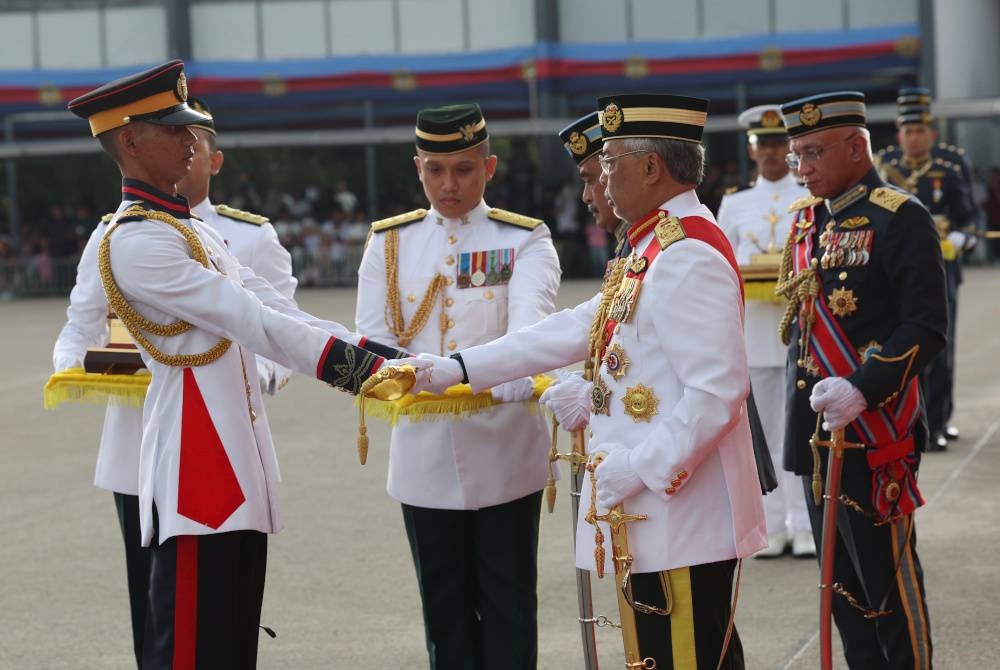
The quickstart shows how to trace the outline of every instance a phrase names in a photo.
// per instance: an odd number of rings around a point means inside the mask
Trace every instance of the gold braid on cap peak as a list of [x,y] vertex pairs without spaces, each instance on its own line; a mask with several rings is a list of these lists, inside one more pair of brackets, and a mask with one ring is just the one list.
[[[119,224],[115,223],[104,235],[99,248],[99,269],[104,289],[109,305],[139,345],[149,352],[152,358],[161,364],[177,367],[195,367],[210,364],[225,354],[232,344],[230,340],[222,338],[210,349],[201,354],[167,354],[161,351],[144,335],[143,331],[166,337],[179,335],[193,329],[192,324],[181,320],[168,324],[159,324],[146,319],[134,309],[121,292],[112,273],[110,254],[110,237]],[[174,217],[164,212],[143,209],[139,206],[132,206],[125,210],[121,216],[137,217],[162,222],[176,229],[185,238],[192,250],[192,257],[208,269],[209,263],[202,243],[192,230],[182,224]]]

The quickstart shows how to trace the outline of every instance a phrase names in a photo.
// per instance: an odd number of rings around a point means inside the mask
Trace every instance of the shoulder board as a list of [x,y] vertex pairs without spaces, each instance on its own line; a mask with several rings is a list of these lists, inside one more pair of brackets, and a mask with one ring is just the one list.
[[818,204],[824,201],[823,199],[815,196],[805,196],[794,201],[790,204],[787,211],[792,212],[798,211]]
[[664,250],[672,244],[686,238],[686,233],[680,219],[675,216],[671,216],[658,222],[654,229],[655,236],[662,250]]
[[215,207],[216,212],[222,216],[243,222],[259,226],[270,221],[267,217],[249,212],[233,208],[224,204],[220,204]]
[[545,222],[543,220],[529,217],[505,210],[494,208],[488,209],[488,218],[491,220],[512,225],[530,230],[533,230]]
[[147,219],[145,205],[144,201],[136,201],[121,213],[116,220],[117,224],[140,221],[144,221]]
[[965,151],[964,149],[956,146],[956,145],[944,143],[943,142],[938,144],[938,148],[961,155],[964,155]]
[[874,189],[870,192],[869,200],[873,203],[887,210],[894,212],[898,210],[904,203],[910,200],[910,195],[895,189],[887,187],[881,187]]
[[373,233],[380,232],[424,219],[428,215],[428,210],[421,208],[405,213],[372,222],[371,229]]
[[110,213],[108,213],[101,217],[100,222],[101,223],[106,223],[110,222],[113,218],[114,216],[114,212]]

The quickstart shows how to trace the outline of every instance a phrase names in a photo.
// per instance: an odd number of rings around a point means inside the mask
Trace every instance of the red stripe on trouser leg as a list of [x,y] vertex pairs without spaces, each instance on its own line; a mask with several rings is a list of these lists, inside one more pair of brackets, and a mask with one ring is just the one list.
[[186,367],[183,371],[183,396],[177,513],[215,529],[219,528],[246,499],[205,403],[192,370]]
[[176,536],[176,545],[174,629],[173,670],[194,670],[196,666],[198,593],[198,536]]

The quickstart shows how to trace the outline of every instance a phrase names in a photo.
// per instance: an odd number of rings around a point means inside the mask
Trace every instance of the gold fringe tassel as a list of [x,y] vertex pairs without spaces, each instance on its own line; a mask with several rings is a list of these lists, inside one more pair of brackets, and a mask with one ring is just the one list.
[[112,374],[86,373],[83,368],[71,368],[51,375],[43,390],[43,400],[45,409],[54,409],[67,402],[98,404],[104,405],[109,403],[142,408],[151,376],[147,373],[123,375]]

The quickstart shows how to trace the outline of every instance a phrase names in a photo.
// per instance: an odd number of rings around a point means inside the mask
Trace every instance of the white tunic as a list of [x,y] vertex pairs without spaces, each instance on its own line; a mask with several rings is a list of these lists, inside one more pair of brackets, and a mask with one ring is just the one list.
[[[81,255],[67,313],[67,320],[54,345],[53,364],[55,371],[82,366],[87,348],[106,346],[108,337],[107,318],[108,306],[98,270],[97,253],[108,224],[102,222],[95,227]],[[207,199],[191,210],[221,234],[228,247],[241,261],[288,298],[292,298],[297,282],[291,273],[290,255],[280,244],[271,224],[255,225],[220,216]],[[130,495],[138,495],[138,467],[142,420],[142,409],[110,402],[106,410],[94,478],[94,485],[107,490]],[[290,377],[291,371],[257,355],[257,365],[261,388],[273,394]]]
[[[425,290],[437,272],[448,278],[444,298],[449,327],[443,337],[438,323],[443,301],[439,296],[425,328],[402,349],[448,355],[474,345],[490,341],[511,330],[530,325],[552,312],[560,275],[558,259],[545,224],[530,230],[488,219],[488,208],[482,201],[464,220],[443,218],[432,208],[424,219],[399,227],[398,280],[404,323],[410,324]],[[455,421],[401,421],[392,431],[387,491],[390,496],[406,504],[437,509],[476,509],[508,502],[542,489],[547,479],[550,436],[545,421],[533,401],[498,406]],[[386,321],[387,290],[383,232],[371,237],[360,266],[356,327],[371,339],[393,346],[400,346]],[[514,249],[513,271],[508,283],[459,289],[457,278],[461,253]]]
[[[592,414],[590,452],[621,448],[633,450],[632,464],[648,488],[624,502],[625,513],[647,514],[649,519],[628,526],[635,572],[651,572],[751,555],[767,544],[764,517],[745,406],[748,389],[748,375],[742,329],[742,308],[739,278],[722,255],[704,242],[686,239],[674,243],[658,255],[648,268],[631,321],[618,327],[608,346],[621,345],[632,362],[618,381],[602,365],[599,374],[611,391],[610,415]],[[462,352],[473,388],[496,384],[514,376],[577,362],[586,355],[588,330],[600,298],[596,296],[588,302],[493,343]],[[594,569],[594,529],[583,520],[590,506],[590,485],[583,486],[576,542],[578,568]],[[636,421],[624,411],[623,400],[627,389],[640,383],[653,389],[659,409],[649,422]],[[713,218],[690,190],[662,205],[673,216]],[[656,242],[652,231],[635,245],[638,253]],[[665,492],[682,471],[688,473],[672,495]],[[607,570],[612,571],[610,546],[606,544]]]
[[[781,252],[794,216],[786,210],[794,200],[808,195],[808,191],[790,173],[775,183],[760,177],[753,187],[724,196],[719,208],[718,222],[732,244],[738,264],[749,265],[752,255],[764,253],[772,243],[774,251]],[[777,332],[785,303],[747,300],[745,330],[748,362],[751,367],[784,367],[788,349],[781,342]]]
[[[128,222],[110,234],[111,269],[122,294],[141,315],[160,324],[182,319],[195,326],[191,331],[172,337],[147,335],[154,345],[166,354],[204,353],[223,336],[234,342],[227,352],[208,365],[186,368],[156,363],[145,349],[140,349],[152,376],[145,403],[139,469],[140,516],[143,545],[149,545],[153,534],[153,504],[157,511],[159,542],[175,535],[250,530],[273,533],[283,526],[274,486],[280,477],[259,386],[253,382],[254,351],[292,369],[315,377],[332,335],[352,343],[359,339],[338,324],[321,321],[299,311],[291,301],[234,259],[217,233],[193,220],[182,219],[201,239],[211,262],[208,269],[193,259],[185,237],[168,225],[153,221]],[[182,440],[206,440],[204,430],[194,435],[186,431],[186,421],[191,419],[194,404],[187,401],[195,390],[202,397],[212,427],[223,447],[243,501],[214,526],[193,520],[179,511],[179,477]],[[202,473],[210,482],[220,478],[218,472]],[[257,416],[252,422],[250,408]]]

